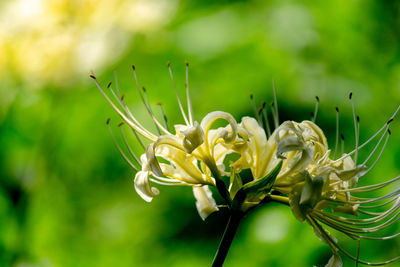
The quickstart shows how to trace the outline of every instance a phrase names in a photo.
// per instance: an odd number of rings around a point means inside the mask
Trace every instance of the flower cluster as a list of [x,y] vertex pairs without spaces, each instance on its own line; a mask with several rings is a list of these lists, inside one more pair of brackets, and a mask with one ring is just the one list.
[[[256,112],[256,118],[244,117],[238,123],[230,113],[219,111],[210,112],[199,123],[194,119],[189,92],[188,73],[188,63],[186,63],[186,87],[187,113],[178,94],[169,62],[167,63],[185,125],[174,125],[174,131],[170,131],[161,106],[162,121],[157,119],[147,99],[146,90],[139,86],[134,65],[133,70],[138,92],[150,116],[155,124],[158,134],[149,131],[137,120],[126,104],[118,86],[115,92],[109,82],[110,93],[106,92],[100,85],[94,75],[90,75],[107,100],[124,121],[134,132],[145,152],[138,158],[127,143],[124,132],[121,127],[121,132],[131,156],[126,155],[121,147],[116,143],[123,156],[137,172],[134,181],[136,191],[145,201],[150,202],[160,191],[153,185],[180,185],[192,187],[198,211],[203,221],[210,214],[218,210],[218,206],[209,187],[215,187],[229,209],[245,214],[263,204],[273,201],[289,206],[297,220],[310,224],[320,239],[331,247],[333,255],[326,266],[342,266],[339,250],[357,262],[372,265],[352,255],[339,246],[337,240],[322,225],[338,230],[359,243],[361,239],[388,239],[396,237],[400,233],[389,236],[369,236],[368,234],[385,230],[400,219],[400,189],[379,197],[363,197],[356,195],[379,190],[399,180],[400,176],[380,184],[357,187],[358,179],[370,171],[379,159],[390,135],[389,125],[398,111],[400,106],[387,123],[363,144],[359,145],[359,119],[355,115],[352,94],[350,94],[355,128],[355,149],[347,154],[342,151],[340,157],[336,158],[338,146],[339,111],[336,107],[337,117],[336,145],[333,153],[329,148],[324,133],[315,123],[315,116],[311,122],[307,120],[300,123],[288,121],[279,124],[278,111],[275,93],[269,116],[265,103]],[[363,163],[358,164],[358,151],[375,140],[376,144]],[[251,179],[243,180],[242,174],[244,170],[251,170]],[[213,127],[217,120],[227,122],[225,127]],[[272,117],[275,130],[271,132],[269,117]],[[399,259],[399,257],[373,265],[385,264]],[[377,152],[378,155],[370,167],[366,167]],[[150,141],[146,147],[142,141],[141,137]],[[319,98],[317,96],[315,115],[317,111]]]

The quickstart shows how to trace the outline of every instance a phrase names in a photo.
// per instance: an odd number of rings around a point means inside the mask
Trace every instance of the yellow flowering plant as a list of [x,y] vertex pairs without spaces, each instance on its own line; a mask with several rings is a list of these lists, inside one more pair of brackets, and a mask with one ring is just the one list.
[[[361,239],[384,240],[398,237],[400,233],[388,235],[383,232],[400,220],[400,189],[377,197],[369,197],[361,194],[379,190],[400,180],[400,176],[374,185],[357,186],[358,180],[372,169],[379,159],[388,141],[390,133],[389,126],[396,115],[400,107],[381,128],[363,144],[359,144],[359,119],[355,114],[354,104],[351,93],[349,97],[353,111],[355,134],[355,150],[344,154],[343,147],[344,137],[342,136],[342,152],[338,152],[339,140],[339,109],[336,107],[336,143],[333,152],[329,148],[325,135],[315,122],[320,98],[316,97],[316,105],[313,118],[302,122],[286,121],[279,124],[278,107],[274,88],[274,99],[269,116],[265,102],[258,110],[252,95],[251,97],[256,118],[243,117],[239,123],[228,113],[221,111],[210,112],[199,122],[195,120],[190,97],[188,73],[189,65],[186,61],[186,98],[187,110],[185,110],[178,92],[169,62],[167,64],[184,124],[175,126],[170,131],[161,103],[160,108],[162,120],[157,119],[148,100],[145,88],[141,88],[136,73],[136,67],[132,66],[138,93],[156,128],[157,133],[151,132],[142,125],[125,102],[117,83],[115,89],[109,82],[106,89],[101,86],[95,76],[91,75],[100,91],[123,120],[120,124],[122,137],[129,153],[127,155],[115,139],[109,118],[107,122],[117,147],[124,158],[136,172],[134,182],[135,190],[145,201],[149,202],[160,193],[156,185],[177,186],[188,186],[192,187],[199,215],[204,220],[212,213],[218,211],[221,206],[228,207],[230,217],[212,266],[222,266],[238,227],[243,217],[256,208],[271,202],[277,202],[289,206],[296,219],[312,226],[316,235],[331,248],[333,255],[326,266],[342,266],[341,253],[360,263],[371,265],[383,265],[400,259],[400,255],[383,262],[373,263],[359,259],[359,253],[354,256],[339,246],[337,239],[326,229],[325,225],[340,232],[358,242],[358,253]],[[123,124],[132,129],[144,152],[140,157],[132,149],[125,136]],[[373,141],[377,142],[368,156],[362,163],[358,163],[359,150],[365,147]],[[209,187],[215,187],[225,203],[218,205]],[[245,169],[251,171],[251,180],[244,180],[241,175]],[[226,121],[226,126],[214,128],[216,120]],[[230,155],[236,155],[236,160],[229,161]],[[370,161],[378,152],[375,161],[370,165]],[[142,139],[146,139],[149,144],[146,146]],[[383,233],[379,236],[369,234]]]

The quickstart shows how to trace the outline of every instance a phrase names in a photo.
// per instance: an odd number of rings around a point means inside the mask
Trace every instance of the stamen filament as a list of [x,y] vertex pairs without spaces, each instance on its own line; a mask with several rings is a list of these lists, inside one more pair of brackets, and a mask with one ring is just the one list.
[[109,123],[107,123],[108,127],[114,143],[117,148],[121,154],[122,156],[129,165],[136,171],[138,171],[137,167],[133,164],[123,151],[119,145],[114,135],[111,127]]
[[133,151],[128,143],[123,129],[122,124],[119,125],[119,126],[124,143],[128,149],[129,152],[134,159],[136,163],[140,166],[141,164],[140,160],[137,157]]
[[390,135],[389,133],[386,137],[385,141],[381,150],[377,158],[373,164],[369,167],[363,175],[367,174],[376,164],[379,160],[382,154],[385,149],[385,148],[390,136]]
[[168,122],[167,118],[162,107],[162,103],[160,102],[158,102],[157,105],[159,106],[161,115],[163,119],[165,127],[168,131],[170,131],[169,129]]
[[[342,155],[344,155],[344,142],[345,138],[343,134],[341,134],[341,154],[343,158],[346,157]],[[336,160],[337,161],[341,160],[340,159],[340,158]]]
[[250,94],[250,97],[254,113],[259,125],[262,127],[262,121],[260,117],[260,113],[257,109],[257,106],[254,99],[254,95],[252,94]]
[[[149,113],[153,118],[154,114],[149,103],[145,87],[142,87],[142,88],[145,104],[146,107],[147,105]],[[159,135],[161,135],[161,133],[160,129],[155,121],[153,119],[155,126],[155,127]]]
[[314,122],[316,121],[318,110],[319,101],[319,97],[318,96],[314,97],[316,98],[315,108],[312,118],[313,116],[312,121]]
[[363,163],[363,165],[367,165],[366,164],[373,155],[379,146],[387,132],[386,130],[383,135],[380,138],[378,142],[367,158],[365,160]]
[[273,91],[274,103],[275,112],[272,114],[274,114],[274,118],[276,127],[277,129],[279,125],[279,118],[278,107],[276,93],[275,87],[274,80],[272,80],[272,87]]
[[185,113],[180,99],[179,96],[175,81],[174,77],[173,76],[172,70],[170,66],[170,62],[168,60],[167,65],[170,75],[173,85],[173,87],[175,91],[178,103],[180,109],[184,120],[187,125],[191,125],[188,120]]
[[142,92],[139,85],[136,73],[136,69],[134,65],[132,65],[133,72],[137,90],[138,91],[142,102],[145,106],[154,123],[165,133],[168,134],[172,134],[164,128],[155,117],[150,108],[149,105],[147,105],[142,93]]
[[136,131],[146,138],[152,141],[156,141],[157,139],[157,137],[153,134],[148,131],[144,130],[134,123],[127,118],[126,115],[121,112],[116,106],[113,102],[108,96],[98,82],[94,75],[90,76],[94,79],[96,85],[100,91],[112,107],[121,117],[126,123]]
[[267,111],[266,107],[266,103],[264,101],[262,104],[262,108],[264,120],[265,126],[267,133],[267,134],[268,139],[271,135],[271,132],[269,123]]
[[352,93],[350,93],[349,98],[350,99],[352,108],[353,116],[355,131],[355,155],[354,162],[357,166],[358,152],[359,148],[358,146],[359,140],[359,136],[357,126],[355,110],[354,106],[354,102],[352,98]]
[[275,129],[277,129],[279,126],[276,116],[276,114],[274,106],[275,106],[273,101],[272,103],[271,101],[271,104],[270,105],[273,118],[274,122]]
[[118,97],[115,93],[111,86],[111,82],[110,82],[107,87],[109,88],[112,94],[116,100],[120,105],[127,116],[139,127],[144,131],[146,131],[152,134],[150,131],[149,131],[143,126],[140,123],[133,115],[129,108],[127,106],[124,101],[124,95],[122,95]]
[[189,89],[189,65],[188,61],[185,62],[186,68],[186,84],[185,82],[186,88],[186,94],[187,100],[188,112],[190,125],[193,126],[193,112],[191,100]]
[[335,146],[334,155],[333,159],[336,159],[337,150],[338,146],[339,130],[339,109],[340,108],[336,107],[336,131]]
[[[365,142],[357,148],[359,150],[365,146],[369,143],[387,127],[393,120],[395,116],[396,116],[400,109],[400,104],[394,113],[388,121],[372,136]],[[353,155],[356,151],[356,149],[354,149],[354,150],[334,161],[336,162],[342,160],[346,157]],[[342,138],[343,139],[344,139],[343,135]],[[342,154],[343,156],[343,151]]]

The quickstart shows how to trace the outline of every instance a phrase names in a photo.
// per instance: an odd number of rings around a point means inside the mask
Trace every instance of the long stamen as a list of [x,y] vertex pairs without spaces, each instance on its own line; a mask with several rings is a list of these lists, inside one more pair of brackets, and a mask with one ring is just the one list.
[[[388,125],[393,121],[393,119],[400,107],[399,107],[395,113],[389,121],[383,126],[372,136],[366,141],[361,145],[358,148],[358,150],[362,149],[364,147],[368,144],[380,134],[383,130],[387,130]],[[347,157],[351,156],[352,155],[356,152],[356,149],[354,149],[354,150],[339,158],[334,161],[336,162],[342,160]]]
[[341,155],[345,154],[344,153],[344,142],[345,138],[343,134],[341,134]]
[[110,119],[107,119],[106,124],[107,122],[108,127],[114,143],[117,148],[121,154],[122,156],[131,167],[136,171],[138,171],[138,169],[136,167],[130,160],[123,151],[119,145],[113,133],[112,129],[110,125]]
[[121,94],[120,93],[118,81],[116,71],[114,71],[114,78],[117,92],[119,97],[121,97]]
[[127,141],[124,131],[122,126],[123,126],[124,123],[122,122],[118,124],[118,125],[120,129],[121,135],[122,135],[125,146],[127,147],[129,152],[134,159],[137,164],[140,165],[141,165],[140,161],[139,160],[135,154]]
[[141,89],[140,88],[136,73],[136,69],[134,65],[132,65],[133,72],[137,90],[138,91],[142,102],[145,106],[149,114],[154,122],[164,133],[169,134],[170,134],[169,131],[167,131],[155,117],[150,108],[149,105],[147,105],[142,93]]
[[318,109],[319,102],[319,98],[318,96],[314,97],[316,98],[315,108],[312,118],[312,120],[314,123],[317,117]]
[[339,109],[338,107],[334,108],[336,109],[336,131],[335,144],[334,157],[332,158],[336,159],[337,150],[338,146],[339,130]]
[[377,215],[377,213],[373,212],[366,212],[365,209],[374,209],[382,207],[387,205],[398,199],[398,196],[395,195],[393,196],[384,202],[379,204],[373,205],[360,205],[358,211],[363,212],[368,215]]
[[190,125],[193,126],[193,112],[189,89],[189,62],[187,61],[185,61],[186,69],[186,84],[185,82],[187,100],[188,112],[189,117]]
[[365,186],[361,187],[338,190],[338,192],[350,192],[363,193],[372,191],[383,188],[384,187],[390,184],[399,180],[400,178],[400,176],[398,176],[388,181],[373,185]]
[[123,120],[127,122],[129,126],[146,138],[150,140],[154,141],[158,138],[155,135],[144,129],[143,129],[127,118],[125,114],[124,114],[118,109],[114,103],[108,96],[98,82],[96,78],[92,73],[90,76],[94,81],[96,85],[100,91],[112,107],[121,117]]
[[[120,92],[117,79],[116,72],[114,72],[116,86],[119,97],[118,98],[112,89],[111,84],[111,82],[108,82],[110,83],[106,86],[109,88],[113,95],[126,113],[135,123],[145,131],[147,131],[137,120],[133,115],[130,110],[127,106],[124,100],[125,95],[124,94],[120,95]],[[135,129],[132,128],[132,131],[143,149],[145,150],[145,147],[142,141],[137,133]]]
[[335,215],[322,211],[312,211],[315,213],[323,217],[328,217],[328,218],[344,224],[353,225],[357,225],[359,226],[375,224],[389,217],[393,214],[400,208],[399,203],[400,199],[398,197],[396,203],[392,204],[394,205],[384,212],[374,214],[370,215],[374,217],[372,217],[363,219],[356,219],[339,216]]
[[276,111],[275,110],[275,106],[274,102],[271,102],[270,107],[271,107],[272,117],[273,115],[275,129],[277,129],[279,126],[277,119]]
[[364,175],[370,171],[376,164],[379,160],[385,148],[391,133],[390,132],[389,128],[388,131],[388,135],[386,137],[385,141],[381,150],[376,160],[375,161],[368,169],[365,173]]
[[335,242],[329,234],[327,234],[326,230],[320,226],[318,222],[314,219],[309,216],[308,217],[308,218],[312,225],[319,230],[319,231],[324,237],[328,242],[331,245],[338,249],[348,257],[355,261],[357,261],[360,263],[372,266],[378,266],[388,264],[396,261],[400,259],[400,256],[398,256],[389,260],[383,262],[375,263],[367,262],[356,258],[335,243]]
[[278,105],[277,100],[275,87],[274,80],[272,80],[272,85],[274,101],[275,113],[274,120],[275,118],[275,124],[277,125],[276,128],[279,126],[279,120]]
[[377,237],[361,236],[360,234],[359,238],[369,240],[387,240],[395,238],[399,236],[400,236],[400,233],[397,233],[389,236]]
[[[153,118],[154,114],[152,110],[149,102],[148,99],[145,87],[142,87],[143,94],[144,98],[145,104],[148,108],[148,110],[151,116],[152,116]],[[156,129],[159,135],[161,135],[161,133],[160,129],[157,124],[157,123],[154,122]]]
[[373,155],[379,146],[387,132],[386,130],[383,135],[380,138],[378,142],[367,158],[365,160],[363,163],[363,165],[365,165]]
[[257,104],[256,106],[255,100],[253,94],[250,94],[250,98],[252,105],[254,113],[259,125],[262,126],[262,121],[260,117],[260,113],[258,109],[257,111]]
[[181,101],[179,97],[178,92],[175,81],[170,64],[169,60],[167,63],[167,65],[170,75],[173,85],[173,87],[175,91],[178,103],[180,109],[184,120],[187,125],[191,125],[190,124],[184,111]]
[[146,151],[146,148],[143,142],[140,137],[134,129],[133,132],[136,138],[140,144],[144,151],[145,149]]
[[358,201],[351,201],[349,200],[345,201],[330,199],[328,199],[329,201],[338,203],[355,205],[358,204],[363,204],[374,203],[379,201],[388,199],[394,197],[398,197],[398,196],[400,193],[400,189],[398,189],[396,190],[391,192],[383,196],[375,198],[367,198],[366,200]]
[[[146,131],[150,133],[147,129],[142,126],[139,121],[135,118],[130,110],[127,106],[124,100],[125,95],[123,94],[119,96],[117,96],[111,86],[111,82],[109,82],[107,86],[108,90],[109,89],[116,100],[120,105],[127,116],[140,128],[144,131]],[[118,90],[118,94],[120,94],[119,88]],[[116,82],[116,86],[118,87],[118,85]]]
[[357,166],[358,153],[359,147],[358,149],[359,137],[357,126],[355,110],[354,106],[354,102],[352,96],[353,93],[351,92],[349,95],[349,100],[350,98],[352,108],[353,116],[355,131],[355,155],[354,162]]
[[159,106],[161,115],[163,119],[165,127],[169,132],[169,130],[168,121],[166,116],[162,107],[162,103],[160,102],[158,102],[157,105]]
[[[360,140],[360,118],[357,114],[356,119],[357,135],[357,140]],[[357,143],[357,148],[356,146],[357,151],[359,151],[359,147]],[[355,164],[357,164],[357,160],[356,158]]]
[[400,216],[399,218],[400,213],[399,212],[394,216],[382,223],[376,226],[370,227],[354,227],[342,224],[342,223],[335,222],[331,219],[327,217],[322,216],[316,213],[312,214],[319,220],[325,224],[330,226],[338,230],[343,232],[354,233],[374,233],[384,229],[387,228],[395,223],[400,220]]
[[356,256],[355,267],[358,267],[359,260],[360,250],[360,240],[357,240],[358,245],[357,246],[357,251]]
[[266,103],[265,100],[262,104],[262,109],[264,120],[266,131],[267,129],[268,139],[271,135],[271,132],[269,123],[267,111],[266,107]]
[[[400,109],[400,104],[393,114],[390,118],[377,132],[361,145],[358,147],[358,151],[359,150],[368,144],[374,139],[384,130],[385,130],[388,125],[392,122],[399,111]],[[345,155],[334,161],[336,162],[342,160],[346,157],[350,156],[356,152],[357,150],[355,149],[349,153]],[[343,155],[343,153],[341,154]]]

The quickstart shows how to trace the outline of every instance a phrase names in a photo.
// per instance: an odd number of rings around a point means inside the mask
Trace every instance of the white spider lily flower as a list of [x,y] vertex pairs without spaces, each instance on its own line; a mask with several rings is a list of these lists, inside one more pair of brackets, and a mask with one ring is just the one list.
[[[179,106],[185,125],[174,125],[175,133],[170,132],[166,118],[160,105],[163,124],[158,120],[152,110],[147,98],[145,89],[140,89],[133,66],[136,84],[141,99],[155,125],[156,133],[145,128],[135,117],[125,103],[117,84],[117,94],[108,83],[108,87],[116,100],[111,99],[92,74],[96,84],[107,100],[133,132],[145,152],[138,160],[128,143],[121,126],[121,132],[128,154],[119,146],[112,132],[112,136],[119,151],[132,168],[137,171],[134,181],[136,191],[145,201],[150,202],[160,191],[152,185],[192,186],[198,212],[203,220],[219,209],[210,189],[214,186],[231,212],[231,218],[239,222],[242,216],[262,204],[274,201],[290,206],[295,218],[312,226],[316,235],[331,248],[333,255],[326,266],[331,267],[339,267],[343,264],[339,253],[343,253],[355,261],[369,265],[382,265],[398,260],[400,256],[380,263],[372,263],[361,260],[344,250],[333,235],[322,226],[327,226],[343,233],[360,244],[360,240],[384,240],[398,237],[400,233],[389,235],[381,233],[400,220],[400,188],[379,197],[362,196],[362,194],[377,191],[399,181],[400,177],[374,185],[358,186],[359,179],[368,173],[378,161],[388,141],[390,133],[389,124],[400,109],[400,106],[387,123],[363,144],[359,145],[359,118],[355,115],[353,102],[350,93],[355,129],[355,150],[345,154],[342,135],[342,155],[337,159],[339,128],[339,111],[336,107],[336,142],[333,154],[330,150],[324,133],[315,123],[319,100],[318,96],[312,121],[295,122],[286,120],[280,126],[276,98],[274,90],[274,102],[271,107],[275,129],[272,133],[264,103],[259,111],[255,106],[256,118],[243,117],[239,125],[230,113],[215,111],[208,114],[198,124],[194,119],[189,93],[188,78],[188,63],[186,70],[187,115],[180,100],[171,69],[168,65]],[[377,139],[377,143],[364,161],[358,165],[358,151]],[[238,154],[239,158],[230,164],[230,170],[225,170],[225,160],[228,154]],[[251,171],[251,179],[244,182],[240,175],[245,168]],[[217,120],[224,120],[228,125],[215,129],[211,128]],[[229,187],[225,184],[222,176],[230,176]],[[146,147],[141,138],[145,138],[148,142]],[[374,163],[369,161],[378,153]],[[382,236],[370,236],[377,233]]]
[[[313,122],[303,122],[299,129],[302,133],[303,139],[312,152],[312,159],[302,171],[282,177],[278,176],[274,185],[274,189],[288,196],[276,196],[277,200],[285,202],[290,206],[295,217],[300,221],[307,221],[314,229],[316,234],[331,247],[333,255],[326,266],[343,266],[339,255],[339,251],[358,262],[369,265],[383,265],[398,260],[400,256],[394,258],[390,260],[378,263],[370,263],[352,255],[339,246],[337,241],[322,225],[328,226],[343,233],[353,239],[360,241],[364,239],[381,240],[393,238],[400,234],[385,236],[369,236],[369,234],[380,233],[395,223],[400,220],[398,211],[400,207],[400,190],[396,190],[380,197],[360,197],[354,194],[376,191],[399,180],[400,176],[376,185],[357,187],[359,178],[367,174],[380,158],[390,135],[389,124],[399,110],[398,108],[391,119],[374,135],[362,145],[358,147],[358,138],[355,150],[347,154],[343,154],[340,158],[335,160],[330,158],[330,154],[324,134]],[[357,155],[358,150],[376,138],[381,133],[380,138],[370,154],[362,164],[356,165],[357,157],[353,160],[350,156]],[[367,168],[367,163],[375,153],[381,147],[378,157],[371,167]],[[384,212],[379,209],[383,207],[388,207]],[[378,213],[369,210],[378,208]],[[364,217],[359,217],[360,212]],[[343,216],[337,213],[346,214]]]
[[[245,132],[242,136],[249,140],[241,146],[233,149],[242,156],[233,165],[238,173],[243,169],[250,168],[254,180],[260,179],[271,171],[278,163],[278,159],[283,159],[281,168],[272,187],[276,193],[269,194],[270,199],[289,205],[295,217],[301,222],[306,221],[311,225],[319,238],[331,247],[333,255],[326,266],[343,266],[339,251],[358,262],[370,265],[382,265],[398,260],[400,256],[380,263],[370,263],[353,256],[339,246],[337,241],[322,225],[328,226],[343,233],[351,238],[356,240],[369,239],[378,239],[383,240],[398,237],[400,233],[377,237],[368,234],[380,233],[400,220],[399,212],[400,206],[400,189],[396,190],[380,197],[360,197],[355,194],[368,193],[378,190],[400,180],[400,176],[376,185],[357,187],[358,179],[369,172],[379,159],[385,147],[389,137],[389,124],[400,109],[399,107],[388,122],[375,134],[363,144],[359,146],[358,133],[358,120],[353,112],[355,124],[356,148],[348,154],[343,153],[339,159],[331,159],[331,154],[323,131],[313,121],[305,121],[298,123],[291,121],[287,121],[278,126],[268,139],[263,129],[259,120],[244,118],[239,125],[239,129]],[[377,143],[363,163],[357,165],[358,151],[372,141],[377,139]],[[368,168],[366,163],[379,151],[377,159]],[[235,188],[232,183],[236,180],[231,179],[231,187]],[[335,156],[338,148],[335,144]],[[255,204],[262,199],[256,199]],[[378,210],[386,207],[385,211]],[[376,208],[376,212],[369,211]]]
[[[134,181],[136,191],[145,201],[150,202],[160,191],[151,184],[168,185],[180,185],[193,186],[194,195],[197,201],[197,206],[199,213],[204,220],[209,213],[218,210],[208,186],[214,186],[228,203],[231,201],[228,191],[221,177],[225,172],[223,161],[227,151],[223,145],[234,145],[238,135],[238,126],[232,115],[221,111],[215,111],[208,114],[203,118],[200,124],[194,121],[189,93],[188,80],[188,64],[186,64],[186,89],[188,112],[187,115],[180,100],[169,63],[168,66],[179,106],[186,125],[174,125],[175,133],[170,133],[162,107],[161,111],[164,123],[160,122],[156,117],[148,101],[145,88],[140,88],[136,75],[136,68],[132,66],[139,95],[151,118],[156,128],[157,133],[148,130],[138,121],[126,104],[116,81],[116,91],[112,90],[111,82],[107,86],[115,100],[113,100],[100,85],[94,75],[91,75],[101,92],[127,125],[132,129],[139,142],[146,151],[138,160],[125,138],[122,128],[121,129],[125,144],[131,155],[126,155],[121,147],[116,143],[119,150],[128,163],[137,171]],[[215,121],[223,119],[227,122],[229,126],[211,129]],[[146,147],[140,137],[147,139],[150,143]]]

